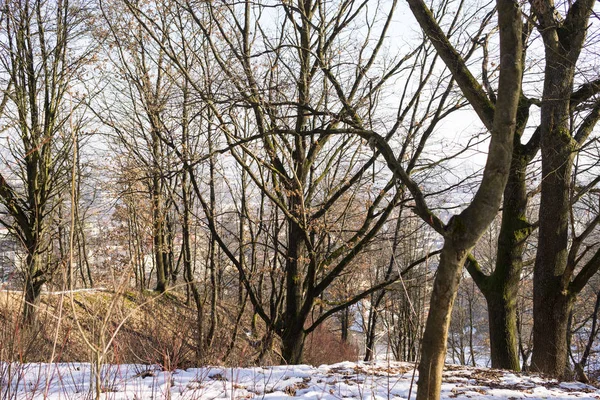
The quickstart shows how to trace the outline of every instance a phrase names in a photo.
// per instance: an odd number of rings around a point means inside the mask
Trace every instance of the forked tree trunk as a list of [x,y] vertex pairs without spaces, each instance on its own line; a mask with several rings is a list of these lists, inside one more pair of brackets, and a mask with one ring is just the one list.
[[[471,203],[460,215],[455,215],[443,229],[436,228],[445,236],[437,274],[434,280],[429,312],[423,337],[417,396],[417,400],[438,400],[440,395],[448,332],[453,303],[455,299],[464,263],[469,253],[497,214],[510,170],[514,135],[517,123],[517,112],[521,91],[522,69],[522,17],[519,4],[511,0],[497,0],[497,8],[500,37],[500,69],[497,100],[493,108],[481,87],[473,84],[474,78],[433,17],[426,4],[421,0],[408,0],[411,10],[461,88],[466,97],[492,133],[488,156],[481,184]],[[425,220],[436,226],[440,224],[439,220],[435,223],[421,192],[415,184],[408,179],[400,166],[394,170],[408,186],[417,204],[416,211]],[[385,159],[392,165],[397,165],[389,155]],[[493,124],[489,123],[489,112],[493,112]]]

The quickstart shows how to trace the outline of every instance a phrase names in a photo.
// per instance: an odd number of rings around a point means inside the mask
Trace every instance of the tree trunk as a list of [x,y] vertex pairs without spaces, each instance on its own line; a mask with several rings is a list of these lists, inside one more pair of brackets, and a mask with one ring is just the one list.
[[[214,339],[217,325],[217,306],[219,298],[220,289],[219,284],[219,275],[216,251],[217,242],[215,237],[211,232],[209,246],[209,264],[211,289],[210,306],[210,321],[206,339],[206,346],[210,347]],[[209,206],[210,218],[214,219],[216,215],[215,171],[215,162],[214,157],[209,157]],[[208,146],[209,154],[212,154],[214,144],[211,130],[208,131]],[[209,112],[209,120],[211,116]]]
[[[534,343],[531,361],[531,366],[532,370],[549,374],[556,377],[566,377],[568,370],[565,366],[569,365],[568,354],[567,336],[569,315],[572,309],[574,297],[557,290],[552,293],[548,293],[544,296],[541,296],[534,291],[534,318],[533,339]],[[545,305],[535,304],[541,300],[549,302]]]
[[153,160],[152,183],[152,202],[153,212],[152,216],[153,230],[153,248],[157,280],[156,287],[156,292],[163,293],[166,289],[166,279],[163,253],[164,245],[164,217],[162,213],[161,182],[159,162],[160,153],[160,144],[158,134],[153,132],[152,136],[153,142]]
[[366,336],[366,349],[365,354],[364,361],[372,361],[374,356],[375,345],[376,333],[376,329],[378,317],[378,312],[375,306],[371,305],[368,321]]
[[571,174],[576,145],[570,131],[570,118],[569,101],[573,84],[573,68],[560,57],[547,54],[547,63],[545,75],[544,96],[541,111],[541,130],[542,176],[540,206],[538,246],[534,268],[534,304],[533,351],[531,365],[533,370],[559,377],[563,375],[567,361],[566,334],[569,311],[571,304],[568,293],[568,282],[564,278],[568,257]]
[[550,0],[532,2],[532,9],[539,21],[538,28],[545,44],[545,67],[540,126],[541,134],[542,175],[540,205],[538,246],[534,268],[534,313],[532,369],[559,377],[563,376],[567,362],[567,329],[569,313],[577,291],[571,291],[570,285],[575,265],[567,266],[569,249],[569,219],[571,207],[571,189],[573,160],[581,142],[587,134],[579,137],[580,130],[575,137],[572,132],[573,124],[571,97],[573,93],[574,79],[580,54],[585,42],[589,18],[596,2],[592,0],[581,0],[569,5],[565,19],[560,15]]
[[487,284],[483,286],[482,291],[487,301],[489,315],[490,343],[492,367],[520,371],[520,365],[517,348],[516,309],[518,292],[522,267],[522,258],[526,240],[531,232],[531,227],[526,218],[527,205],[526,172],[528,158],[522,151],[523,147],[520,143],[520,135],[515,135],[514,150],[510,173],[504,193],[504,197],[501,228],[499,233],[497,257],[494,273],[487,279]]
[[[159,195],[156,188],[154,189],[153,196],[154,196],[153,203],[153,247],[157,281],[155,290],[160,293],[166,292],[166,279],[164,267],[164,259],[162,251],[163,245],[162,223],[161,220],[162,216],[160,210],[160,205]],[[154,184],[157,185],[156,178]]]
[[41,255],[35,250],[33,250],[33,254],[29,254],[26,259],[28,270],[25,279],[25,293],[23,313],[23,320],[25,324],[32,325],[36,323],[37,310],[40,302],[40,298],[42,287],[46,281],[40,270],[40,259]]
[[445,237],[437,273],[434,282],[430,306],[423,338],[417,396],[418,400],[436,400],[440,397],[443,367],[446,354],[447,337],[452,309],[461,275],[462,267],[469,253],[497,214],[510,171],[514,136],[521,90],[522,72],[522,16],[519,4],[511,0],[496,0],[500,41],[500,68],[497,100],[493,106],[468,69],[465,63],[435,20],[426,3],[421,0],[408,0],[410,8],[421,27],[452,74],[463,93],[482,121],[491,132],[491,140],[486,165],[481,183],[472,201],[460,215],[456,215],[442,228],[443,223],[431,213],[417,184],[409,180],[406,173],[382,143],[376,143],[392,169],[408,187],[415,199],[417,214]]
[[[304,242],[302,228],[294,221],[288,221],[288,245],[286,265],[286,302],[284,318],[285,327],[282,336],[282,354],[285,361],[289,364],[297,364],[301,362],[305,336],[304,329],[304,318],[302,315],[302,274],[301,270],[306,246]],[[292,195],[290,198],[289,210],[294,210],[300,206],[298,196]]]
[[347,308],[341,311],[341,339],[344,343],[348,342],[349,334],[350,316],[350,312],[349,308]]
[[296,365],[302,363],[303,351],[305,339],[305,335],[303,327],[301,323],[297,322],[286,330],[282,336],[282,355],[283,361],[289,365]]
[[501,228],[499,233],[495,268],[492,274],[488,276],[484,275],[477,269],[468,263],[467,268],[479,288],[486,298],[488,310],[488,320],[490,335],[490,349],[492,368],[520,371],[519,356],[517,346],[517,298],[522,268],[522,257],[526,241],[533,229],[526,219],[527,204],[526,173],[527,164],[531,155],[525,154],[524,147],[520,142],[520,134],[515,134],[513,156],[511,163],[511,169],[504,193]]
[[447,340],[452,308],[457,292],[461,277],[462,267],[466,259],[469,249],[456,249],[451,240],[447,239],[443,247],[431,297],[431,303],[426,323],[425,331],[422,342],[421,359],[418,369],[419,373],[417,400],[440,399],[442,375],[446,354]]
[[507,369],[519,372],[520,368],[519,356],[517,346],[517,330],[516,307],[516,299],[507,299],[507,297],[512,297],[512,295],[502,296],[502,293],[491,293],[486,297],[488,309],[488,315],[491,359],[493,368]]

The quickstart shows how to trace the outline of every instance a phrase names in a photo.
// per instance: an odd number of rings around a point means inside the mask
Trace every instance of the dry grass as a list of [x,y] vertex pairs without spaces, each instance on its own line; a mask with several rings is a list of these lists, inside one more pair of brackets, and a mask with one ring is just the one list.
[[[220,307],[217,329],[211,347],[199,340],[197,314],[194,305],[186,305],[184,293],[172,292],[161,295],[151,292],[142,293],[133,291],[118,293],[107,291],[86,291],[74,293],[72,301],[68,295],[43,294],[38,311],[38,323],[33,327],[23,327],[20,317],[23,304],[22,294],[14,292],[0,292],[0,361],[37,362],[97,362],[97,356],[89,344],[107,349],[102,354],[102,363],[111,364],[135,363],[160,365],[164,370],[184,369],[190,367],[210,364],[215,365],[250,366],[255,364],[272,365],[281,363],[278,350],[268,351],[266,356],[258,360],[261,349],[257,344],[264,332],[256,332],[257,338],[248,338],[242,329],[238,329],[238,336],[232,351],[227,351],[231,343],[235,313],[226,311],[236,309],[235,305]],[[306,341],[304,362],[315,365],[357,359],[359,351],[357,344],[343,342],[325,323],[313,332]],[[250,327],[252,315],[242,317],[241,326]],[[208,321],[202,321],[204,333],[208,330]],[[277,349],[277,339],[272,348]]]
[[194,312],[179,296],[172,294],[161,296],[151,293],[144,294],[128,292],[124,293],[114,293],[106,291],[74,293],[72,302],[67,296],[43,294],[38,311],[38,320],[34,327],[26,327],[21,323],[22,295],[12,292],[1,292],[0,297],[0,361],[38,362],[50,360],[68,362],[85,362],[90,360],[91,350],[86,340],[95,345],[108,346],[104,362],[126,363],[141,362],[162,364],[167,353],[169,358],[167,367],[194,362],[187,355],[192,351],[193,333],[190,327]]

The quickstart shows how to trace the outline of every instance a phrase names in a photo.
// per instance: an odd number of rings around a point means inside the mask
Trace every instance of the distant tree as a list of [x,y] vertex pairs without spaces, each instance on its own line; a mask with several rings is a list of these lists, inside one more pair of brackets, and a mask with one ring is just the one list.
[[[96,32],[97,39],[103,43],[110,66],[103,77],[106,83],[103,87],[103,101],[98,100],[92,105],[92,109],[100,121],[112,131],[111,136],[116,149],[128,153],[121,159],[127,161],[121,165],[131,167],[132,171],[117,171],[121,176],[116,178],[135,181],[122,186],[139,189],[135,183],[136,179],[145,186],[151,206],[153,269],[156,279],[155,290],[161,293],[165,292],[176,268],[173,263],[172,202],[168,194],[173,182],[171,178],[175,175],[169,169],[169,157],[161,140],[164,133],[169,104],[175,92],[175,83],[168,74],[164,52],[147,40],[142,28],[131,17],[127,18],[116,5],[101,5],[100,10],[104,18]],[[120,107],[112,107],[116,97],[120,103]]]
[[[422,73],[416,89],[407,82],[396,117],[387,128],[387,139],[391,138],[413,119],[423,124],[409,130],[409,136],[403,140],[405,157],[412,160],[410,170],[415,168],[422,150],[416,143],[423,144],[435,129],[436,124],[463,104],[452,100],[452,85],[439,84],[432,89],[435,94],[429,101],[420,102],[419,90],[436,79],[433,63],[419,70],[431,49],[418,44],[403,56],[386,59],[384,41],[392,23],[396,2],[382,7],[380,12],[371,15],[364,2],[340,2],[338,9],[323,1],[298,2],[297,6],[277,3],[270,7],[246,1],[235,5],[185,2],[162,10],[161,15],[172,15],[173,21],[183,15],[186,27],[201,35],[203,43],[186,46],[198,66],[209,60],[217,69],[186,72],[191,85],[202,104],[212,109],[214,127],[227,142],[228,153],[245,172],[251,184],[265,196],[266,208],[278,217],[262,246],[269,250],[269,269],[261,269],[262,278],[254,274],[254,267],[227,244],[219,230],[219,221],[213,218],[209,199],[192,177],[196,173],[191,163],[185,162],[197,198],[204,209],[211,232],[228,258],[237,268],[252,305],[269,330],[281,338],[285,362],[300,362],[305,337],[330,316],[357,302],[375,290],[398,279],[397,270],[387,282],[381,282],[328,307],[314,307],[326,300],[329,288],[355,264],[358,256],[376,236],[402,198],[402,192],[389,172],[374,180],[372,171],[380,169],[377,156],[354,132],[349,121],[364,121],[367,125],[382,126],[381,97],[394,79],[402,74]],[[183,71],[181,41],[196,41],[198,36],[169,30],[169,41],[161,41],[166,26],[155,22],[154,9],[124,1],[156,43],[160,43],[174,63]],[[342,46],[345,40],[354,40],[349,34],[356,26],[364,26],[366,36],[352,46]],[[274,32],[271,25],[274,15],[281,23]],[[362,48],[362,54],[358,60],[350,50]],[[181,150],[173,143],[171,148],[181,155]],[[426,109],[422,116],[416,114],[420,107]],[[351,215],[350,210],[363,210]],[[362,25],[363,17],[370,22]]]

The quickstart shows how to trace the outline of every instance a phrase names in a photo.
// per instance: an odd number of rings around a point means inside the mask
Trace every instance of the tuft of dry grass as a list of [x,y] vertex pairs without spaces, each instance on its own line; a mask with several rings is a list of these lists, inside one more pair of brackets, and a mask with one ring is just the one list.
[[309,364],[313,365],[332,364],[344,361],[354,361],[358,360],[360,351],[358,345],[350,338],[346,343],[341,339],[340,335],[335,332],[329,327],[327,323],[323,323],[312,332],[306,339],[304,353],[304,361]]

